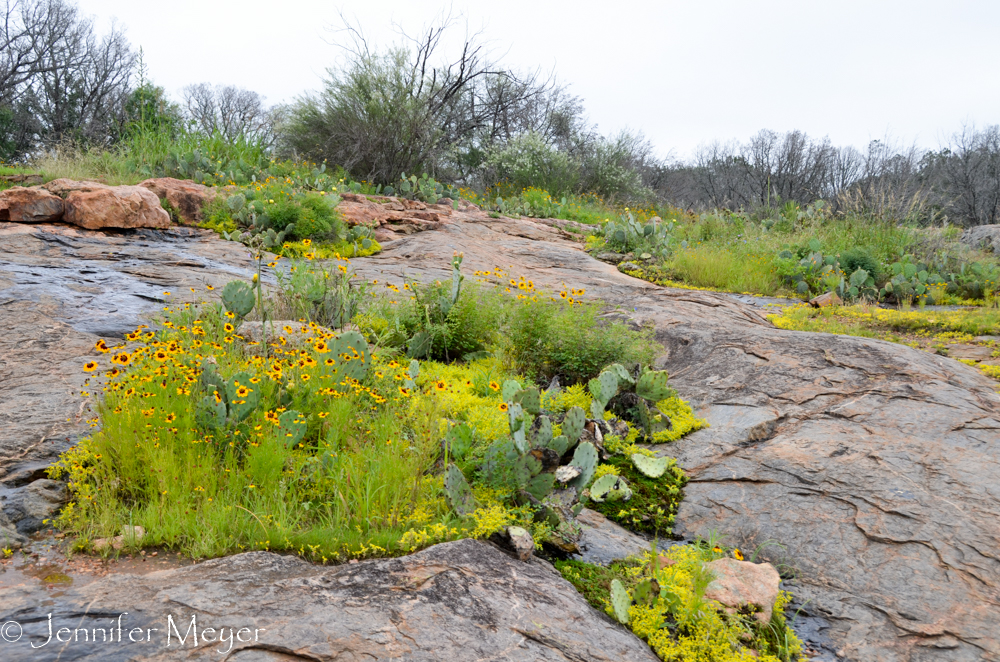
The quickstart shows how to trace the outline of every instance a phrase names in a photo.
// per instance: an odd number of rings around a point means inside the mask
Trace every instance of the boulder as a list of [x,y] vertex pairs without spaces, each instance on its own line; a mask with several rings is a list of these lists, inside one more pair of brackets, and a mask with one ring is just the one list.
[[[64,660],[316,660],[405,660],[409,662],[500,660],[511,662],[618,662],[657,662],[658,658],[638,638],[591,607],[546,561],[519,562],[486,542],[463,540],[437,545],[410,556],[325,567],[313,565],[296,557],[265,552],[252,552],[144,575],[113,575],[39,596],[29,589],[10,589],[0,603],[0,622],[15,620],[24,628],[20,641],[1,644],[5,662]],[[117,627],[120,613],[123,638],[97,644],[46,642],[49,630]],[[194,644],[189,630],[193,622],[200,639]],[[139,643],[128,635],[137,627]]]
[[71,180],[63,178],[46,183],[42,188],[64,199],[64,210],[63,221],[87,229],[119,228],[123,229],[144,228],[165,228],[171,225],[170,215],[162,208],[156,195],[148,189],[138,186],[109,186],[100,182]]
[[985,250],[991,252],[1000,253],[1000,225],[982,225],[969,228],[965,230],[961,236],[960,241],[965,244],[971,247]]
[[[775,329],[761,310],[723,294],[660,287],[630,277],[584,253],[581,244],[540,219],[494,218],[461,204],[436,230],[404,235],[376,256],[352,259],[353,268],[368,281],[448,280],[453,251],[464,251],[463,272],[489,271],[498,266],[533,279],[537,289],[586,288],[586,300],[603,300],[630,324],[649,324],[662,348],[654,367],[670,371],[672,385],[712,425],[656,450],[676,457],[690,477],[674,530],[681,537],[718,535],[745,549],[762,546],[761,558],[790,569],[795,578],[788,585],[802,607],[797,623],[824,615],[823,633],[846,660],[1000,660],[1000,565],[994,551],[1000,538],[1000,502],[995,479],[1000,473],[1000,400],[993,382],[974,369],[949,358],[878,340]],[[88,429],[77,395],[84,378],[78,367],[92,356],[96,331],[115,338],[164,306],[162,292],[216,286],[248,274],[245,247],[193,228],[135,232],[135,236],[83,232],[71,227],[0,223],[0,403],[0,481],[17,474],[25,464],[47,462]],[[299,639],[290,635],[285,643],[292,650]]]
[[64,204],[61,198],[45,190],[38,188],[25,188],[20,186],[0,191],[0,221],[7,221],[21,223],[45,223],[57,221],[62,217],[64,210]]
[[180,180],[168,177],[149,179],[139,183],[138,186],[149,189],[162,201],[165,200],[176,212],[180,221],[185,224],[197,224],[204,221],[203,208],[214,200],[219,194],[219,189],[198,184],[189,180]]
[[836,293],[831,291],[815,297],[809,301],[809,304],[817,308],[840,305],[842,301]]
[[521,527],[512,526],[507,528],[506,532],[508,541],[520,560],[525,562],[529,561],[534,554],[535,548],[534,540],[528,531]]
[[22,498],[22,507],[27,515],[41,520],[48,519],[54,516],[69,498],[68,489],[65,483],[49,479],[40,479],[32,482],[25,488]]
[[740,607],[748,606],[754,609],[756,619],[764,625],[770,622],[781,579],[776,569],[769,563],[754,563],[728,558],[721,558],[706,564],[705,567],[713,573],[715,577],[705,590],[704,598],[719,602],[726,607],[727,613],[735,613]]

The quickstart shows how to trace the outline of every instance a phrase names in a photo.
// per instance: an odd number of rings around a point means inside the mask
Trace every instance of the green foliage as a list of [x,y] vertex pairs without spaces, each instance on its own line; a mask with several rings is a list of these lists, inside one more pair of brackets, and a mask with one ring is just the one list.
[[404,172],[396,184],[382,189],[383,195],[401,197],[421,201],[430,204],[436,204],[440,198],[448,198],[454,201],[459,199],[460,193],[456,186],[446,185],[436,181],[425,173],[418,177],[414,175],[406,176]]
[[685,474],[672,458],[665,458],[667,465],[663,474],[656,477],[651,477],[637,469],[633,455],[623,455],[615,454],[608,461],[608,465],[614,468],[627,482],[632,493],[631,498],[625,503],[593,503],[589,506],[614,521],[632,530],[662,536],[669,535],[675,520],[676,512],[683,497],[682,490],[688,479]]
[[224,305],[227,310],[232,313],[241,321],[253,310],[255,303],[255,296],[254,291],[256,283],[253,287],[242,281],[229,281],[221,293],[221,298]]
[[542,136],[533,132],[528,132],[512,139],[502,146],[495,149],[488,155],[484,165],[491,183],[503,182],[505,186],[518,190],[536,187],[546,190],[551,194],[559,196],[571,193],[575,190],[579,181],[579,165],[564,151],[559,150],[546,142]]
[[[605,244],[608,248],[622,253],[631,252],[646,259],[653,257],[664,259],[670,256],[674,245],[673,230],[675,224],[671,221],[664,222],[657,216],[643,224],[638,222],[627,208],[617,221],[608,221],[601,229]],[[686,247],[686,243],[681,243],[682,247]]]
[[[706,564],[727,554],[719,545],[700,541],[693,544],[675,545],[664,552],[653,548],[640,557],[614,562],[606,568],[576,561],[557,561],[556,567],[594,606],[626,625],[664,660],[715,660],[721,662],[742,662],[752,660],[771,662],[789,662],[800,659],[802,644],[788,626],[784,613],[791,596],[785,592],[779,593],[770,623],[761,623],[750,613],[727,614],[720,604],[706,599],[703,594],[713,577]],[[670,562],[665,565],[661,562],[664,557]]]
[[650,330],[633,331],[620,321],[598,321],[600,305],[588,303],[554,305],[550,302],[539,299],[525,301],[513,311],[505,337],[509,354],[519,369],[538,381],[547,381],[556,376],[565,384],[584,382],[596,376],[604,366],[614,362],[645,364],[651,363],[655,350]]

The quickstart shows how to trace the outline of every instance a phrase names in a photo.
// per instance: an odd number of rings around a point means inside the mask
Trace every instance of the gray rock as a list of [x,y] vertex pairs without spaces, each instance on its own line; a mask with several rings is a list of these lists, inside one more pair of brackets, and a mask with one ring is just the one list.
[[[434,546],[412,556],[331,567],[315,566],[297,558],[264,552],[247,553],[143,576],[115,575],[64,591],[55,607],[26,592],[9,591],[0,605],[0,622],[14,620],[23,625],[24,636],[14,644],[3,643],[3,660],[40,662],[59,659],[113,661],[131,659],[153,660],[258,659],[457,661],[465,660],[654,662],[658,659],[642,641],[592,608],[546,561],[519,562],[487,543],[466,540]],[[114,627],[120,613],[125,634],[122,643],[46,642],[51,612],[52,629]],[[179,635],[186,635],[194,617],[201,639],[197,646],[179,642],[169,629],[172,621]],[[243,642],[219,642],[244,627]],[[129,642],[128,634],[138,626],[140,643]],[[168,631],[173,643],[167,647]]]
[[961,236],[960,241],[965,244],[973,247],[996,253],[1000,253],[1000,225],[981,225],[966,229]]
[[31,483],[25,488],[22,498],[22,506],[27,515],[40,519],[52,518],[68,500],[69,496],[66,483],[49,479],[40,479]]
[[625,254],[607,251],[609,252],[602,252],[594,254],[595,259],[612,264],[617,264],[625,259]]
[[584,508],[577,518],[582,530],[582,536],[579,544],[580,552],[579,559],[588,563],[607,565],[613,561],[633,556],[639,556],[651,550],[651,542],[625,529],[598,512]]
[[11,523],[6,514],[0,509],[0,549],[19,549],[28,542],[27,537],[19,533]]

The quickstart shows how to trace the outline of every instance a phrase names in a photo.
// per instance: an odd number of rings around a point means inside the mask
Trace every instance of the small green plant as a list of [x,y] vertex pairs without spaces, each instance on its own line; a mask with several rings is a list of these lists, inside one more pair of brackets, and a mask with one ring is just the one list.
[[454,201],[459,199],[460,193],[456,187],[438,182],[424,173],[419,178],[415,175],[406,176],[404,172],[395,186],[387,186],[381,189],[381,193],[387,196],[396,196],[421,201],[430,204],[436,204],[440,198],[448,198]]

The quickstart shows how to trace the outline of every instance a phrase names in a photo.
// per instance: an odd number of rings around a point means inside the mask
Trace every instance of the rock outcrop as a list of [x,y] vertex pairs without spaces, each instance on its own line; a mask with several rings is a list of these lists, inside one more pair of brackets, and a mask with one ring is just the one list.
[[733,613],[743,606],[753,607],[755,617],[763,624],[769,623],[779,590],[780,575],[771,563],[754,563],[728,558],[722,558],[709,563],[704,566],[716,576],[705,590],[705,598],[718,601]]
[[971,227],[965,230],[960,238],[961,242],[971,247],[985,250],[1000,254],[1000,225],[984,225]]
[[[116,575],[64,591],[56,606],[39,603],[31,593],[8,589],[0,606],[0,620],[22,623],[23,635],[15,644],[0,643],[5,661],[90,660],[345,660],[470,661],[474,660],[616,662],[655,662],[659,659],[634,635],[590,607],[584,598],[545,561],[520,562],[485,542],[465,540],[435,546],[411,556],[330,567],[316,566],[296,558],[264,552],[254,552],[142,576]],[[61,643],[48,637],[50,623],[54,635],[61,628],[116,628],[120,613],[123,637],[107,643],[75,641]],[[192,622],[198,630],[198,641],[192,642]]]
[[187,180],[180,180],[168,177],[149,179],[139,183],[138,186],[148,189],[154,193],[161,201],[165,200],[176,213],[180,222],[184,224],[196,225],[204,220],[203,209],[219,195],[220,189],[206,186]]
[[61,218],[64,212],[64,205],[61,198],[47,191],[37,188],[14,187],[0,191],[0,221],[7,221],[19,223],[43,223],[57,221]]
[[[762,546],[761,557],[789,571],[804,614],[825,617],[832,646],[842,659],[899,661],[1000,659],[1000,492],[1000,400],[993,381],[957,361],[882,341],[775,329],[752,307],[720,294],[663,288],[629,277],[583,253],[581,243],[550,222],[492,217],[472,209],[453,209],[436,227],[386,240],[379,255],[351,260],[362,277],[401,285],[403,279],[447,279],[452,252],[463,251],[465,274],[500,267],[533,279],[537,288],[555,291],[565,286],[586,289],[585,298],[608,301],[613,316],[652,326],[664,349],[657,366],[670,371],[672,383],[712,425],[660,450],[676,457],[691,476],[678,517],[677,532],[688,537],[718,532],[745,550]],[[125,237],[52,226],[0,224],[0,347],[0,482],[11,488],[42,476],[32,474],[86,428],[77,417],[82,366],[97,336],[137,324],[140,313],[163,307],[163,291],[186,292],[189,286],[220,285],[234,275],[250,276],[243,248],[194,230],[137,231]],[[232,583],[232,591],[265,591],[270,582],[265,575]],[[305,635],[285,629],[280,651],[290,651]],[[193,590],[170,598],[185,604],[198,598]],[[381,636],[373,621],[365,642]]]

